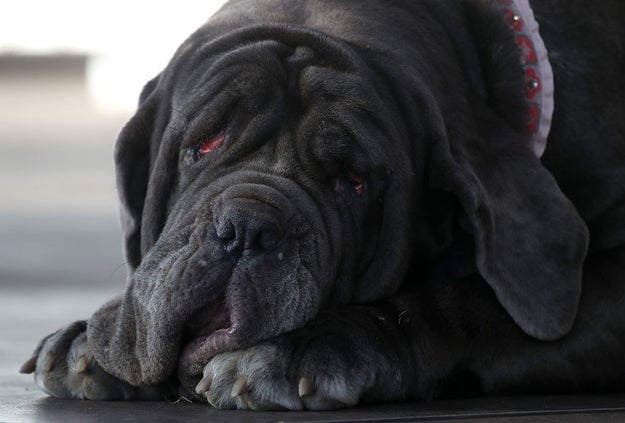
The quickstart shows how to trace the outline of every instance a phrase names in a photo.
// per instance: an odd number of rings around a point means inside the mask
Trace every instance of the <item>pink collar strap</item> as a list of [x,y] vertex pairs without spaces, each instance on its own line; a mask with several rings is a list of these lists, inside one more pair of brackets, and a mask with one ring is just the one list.
[[526,84],[525,91],[526,97],[529,107],[528,132],[532,137],[532,148],[537,156],[541,157],[544,152],[551,125],[554,106],[554,86],[552,69],[548,58],[548,54],[543,41],[539,33],[539,28],[528,0],[498,0],[504,11],[504,19],[514,32],[516,42],[521,52],[521,62],[524,68]]

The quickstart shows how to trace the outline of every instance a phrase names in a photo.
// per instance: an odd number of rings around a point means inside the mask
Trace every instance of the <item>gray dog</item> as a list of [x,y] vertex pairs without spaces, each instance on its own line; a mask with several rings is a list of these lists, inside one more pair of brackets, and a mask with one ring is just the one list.
[[531,1],[521,0],[304,0],[300,1],[240,0],[228,3],[180,47],[166,69],[144,87],[138,110],[119,135],[115,156],[129,278],[125,293],[102,307],[87,322],[77,322],[45,338],[22,370],[35,373],[37,384],[51,395],[70,398],[121,399],[191,396],[220,408],[283,409],[330,409],[358,404],[473,395],[624,391],[625,383],[625,9],[621,0],[603,0],[592,5],[576,0]]

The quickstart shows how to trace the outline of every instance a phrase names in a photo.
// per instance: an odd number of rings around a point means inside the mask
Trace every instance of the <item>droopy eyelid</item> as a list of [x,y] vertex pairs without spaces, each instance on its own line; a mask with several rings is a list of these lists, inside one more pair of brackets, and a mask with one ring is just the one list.
[[214,136],[209,136],[205,139],[199,142],[195,148],[195,159],[198,160],[204,156],[211,153],[216,150],[224,144],[225,140],[225,133],[221,132]]

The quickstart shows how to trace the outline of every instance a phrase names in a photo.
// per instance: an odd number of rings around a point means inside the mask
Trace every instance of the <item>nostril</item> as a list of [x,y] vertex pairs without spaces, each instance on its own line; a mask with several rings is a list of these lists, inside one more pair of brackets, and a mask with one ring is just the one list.
[[265,220],[260,220],[256,218],[251,218],[245,222],[244,228],[241,232],[242,239],[238,239],[240,234],[237,231],[237,239],[239,246],[251,253],[254,254],[264,251],[269,251],[278,247],[282,240],[282,234],[278,227],[274,224]]
[[236,236],[236,229],[232,222],[227,220],[221,222],[216,225],[216,233],[219,238],[224,241],[228,241],[233,240]]
[[213,211],[214,221],[214,235],[217,242],[221,243],[226,252],[237,255],[244,254],[248,256],[259,255],[264,252],[274,250],[280,246],[285,236],[284,229],[280,223],[280,217],[273,208],[269,208],[263,203],[252,201],[244,202],[240,201],[221,204]]
[[231,216],[215,224],[215,233],[224,246],[226,250],[233,253],[247,250],[250,252],[270,251],[276,249],[282,241],[283,237],[282,231],[275,224],[253,218],[244,219],[240,221]]
[[267,250],[267,251],[276,249],[279,245],[282,239],[281,233],[277,230],[268,230],[261,233],[259,237],[259,242],[260,246],[263,250]]

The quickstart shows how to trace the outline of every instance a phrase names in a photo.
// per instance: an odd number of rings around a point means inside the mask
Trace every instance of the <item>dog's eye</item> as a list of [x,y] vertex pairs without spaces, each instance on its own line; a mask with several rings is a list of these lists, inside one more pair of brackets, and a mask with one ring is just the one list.
[[212,152],[218,148],[224,143],[225,136],[222,132],[216,136],[210,137],[198,144],[195,150],[194,154],[195,160],[199,160],[203,156]]
[[364,179],[362,175],[352,170],[348,170],[346,174],[347,178],[351,184],[354,192],[359,195],[362,195],[364,191]]

